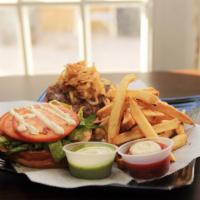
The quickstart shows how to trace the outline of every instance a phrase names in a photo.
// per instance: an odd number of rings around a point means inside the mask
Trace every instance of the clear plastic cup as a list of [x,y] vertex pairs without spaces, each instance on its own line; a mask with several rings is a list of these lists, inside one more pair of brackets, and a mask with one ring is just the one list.
[[[118,150],[118,154],[121,155],[125,168],[127,169],[134,178],[145,179],[149,179],[162,176],[163,175],[169,170],[170,162],[170,155],[172,150],[173,142],[171,139],[162,137],[157,137],[153,138],[146,138],[133,141],[124,144],[120,146]],[[164,147],[160,150],[155,152],[142,154],[129,154],[128,152],[130,148],[133,144],[138,142],[142,142],[143,141],[153,141],[163,146]]]
[[78,143],[73,143],[65,145],[63,149],[66,154],[69,166],[69,170],[72,175],[79,178],[88,179],[100,179],[108,177],[111,173],[111,171],[113,163],[118,147],[114,145],[102,142],[76,142]]

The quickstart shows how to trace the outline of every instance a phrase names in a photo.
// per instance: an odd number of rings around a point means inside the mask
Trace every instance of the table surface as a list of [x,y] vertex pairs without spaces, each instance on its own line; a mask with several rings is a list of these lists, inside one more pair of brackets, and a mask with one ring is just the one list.
[[[155,199],[170,199],[193,200],[200,200],[200,160],[197,160],[195,172],[195,178],[193,184],[190,186],[169,191],[151,191],[115,188],[111,187],[91,187],[75,189],[63,189],[46,186],[31,182],[23,175],[4,173],[6,172],[0,172],[0,199],[6,200],[7,199],[21,199],[19,200],[32,199],[86,199],[91,198],[95,199],[116,198],[116,197],[126,199]],[[196,76],[179,74],[168,72],[153,72],[151,73],[143,73],[137,74],[138,78],[146,82],[148,86],[153,86],[159,90],[161,94],[161,97],[165,97],[199,95],[200,93],[200,77]],[[56,76],[49,76],[19,77],[4,77],[0,78],[0,89],[1,93],[0,97],[0,101],[27,100],[36,100],[43,91],[56,80]],[[123,75],[121,74],[104,74],[103,76],[112,80],[117,83]]]
[[[200,94],[200,76],[187,75],[168,72],[154,72],[150,73],[136,73],[138,79],[142,80],[149,86],[153,86],[160,91],[161,98],[162,97],[187,96]],[[20,100],[24,99],[29,100],[36,100],[41,93],[50,85],[56,81],[57,76],[53,75],[49,75],[47,76],[37,76],[23,77],[17,76],[19,77],[4,77],[0,78],[0,89],[1,93],[0,97],[0,101],[16,100]],[[118,83],[124,74],[103,74],[104,77],[109,79],[113,81],[114,83]]]

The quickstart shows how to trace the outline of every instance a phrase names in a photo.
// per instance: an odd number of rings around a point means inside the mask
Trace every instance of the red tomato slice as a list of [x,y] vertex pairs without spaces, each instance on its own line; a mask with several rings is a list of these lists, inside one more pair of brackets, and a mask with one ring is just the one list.
[[2,126],[2,130],[5,135],[13,139],[18,140],[24,141],[26,140],[22,140],[24,139],[20,137],[13,127],[13,117],[10,113],[6,113],[4,117],[3,123]]
[[[72,131],[79,123],[79,119],[77,115],[72,111],[66,108],[62,107],[58,107],[67,113],[75,120],[76,124],[74,125],[69,125],[62,119],[48,111],[39,107],[36,104],[35,107],[37,110],[41,112],[51,120],[53,121],[64,129],[64,134],[58,134],[46,126],[46,124],[40,120],[37,116],[30,118],[25,118],[25,121],[35,127],[39,130],[39,134],[31,134],[29,130],[23,131],[19,131],[18,129],[19,123],[14,117],[13,122],[13,126],[16,131],[17,131],[20,138],[29,142],[52,142],[56,141],[65,137],[72,132]],[[25,108],[20,108],[22,109],[16,109],[15,111],[22,115],[25,114],[31,113],[32,112]],[[46,102],[45,104],[41,104],[44,106],[50,107],[49,106]]]
[[0,134],[3,134],[3,124],[7,114],[6,112],[0,119]]

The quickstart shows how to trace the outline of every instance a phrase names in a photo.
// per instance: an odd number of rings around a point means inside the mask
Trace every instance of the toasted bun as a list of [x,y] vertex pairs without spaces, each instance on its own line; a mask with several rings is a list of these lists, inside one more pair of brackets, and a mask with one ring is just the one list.
[[32,168],[59,168],[64,167],[64,164],[66,164],[66,161],[62,161],[61,163],[55,163],[50,153],[46,150],[43,150],[39,151],[26,151],[17,153],[11,156],[11,159],[16,162],[24,166]]

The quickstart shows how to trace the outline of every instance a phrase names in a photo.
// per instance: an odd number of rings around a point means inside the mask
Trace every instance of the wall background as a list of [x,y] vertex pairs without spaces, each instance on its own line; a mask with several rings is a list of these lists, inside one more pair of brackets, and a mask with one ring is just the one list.
[[193,0],[153,0],[154,5],[153,16],[153,45],[152,70],[160,70],[183,69],[188,69],[195,68],[194,64],[195,54],[195,38],[194,17]]

